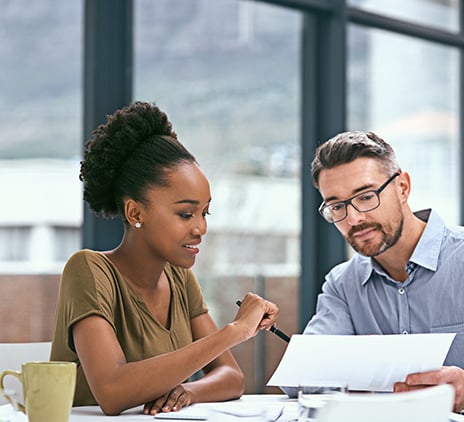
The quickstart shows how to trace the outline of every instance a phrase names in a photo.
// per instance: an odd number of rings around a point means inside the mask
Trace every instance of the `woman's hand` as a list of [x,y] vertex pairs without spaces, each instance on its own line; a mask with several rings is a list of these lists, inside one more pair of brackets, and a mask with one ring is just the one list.
[[274,304],[253,293],[248,293],[241,302],[240,307],[234,319],[233,323],[242,327],[244,331],[245,339],[255,336],[260,330],[264,329],[269,330],[276,320],[279,313],[279,308]]
[[183,387],[182,385],[178,385],[168,393],[150,402],[145,404],[143,411],[144,414],[154,415],[161,412],[166,412],[177,411],[186,406],[190,405],[192,401],[190,392]]
[[407,376],[405,382],[399,382],[394,385],[394,392],[400,392],[423,388],[446,383],[451,385],[455,389],[454,411],[458,412],[464,409],[464,370],[455,366],[443,366],[440,370],[411,374]]

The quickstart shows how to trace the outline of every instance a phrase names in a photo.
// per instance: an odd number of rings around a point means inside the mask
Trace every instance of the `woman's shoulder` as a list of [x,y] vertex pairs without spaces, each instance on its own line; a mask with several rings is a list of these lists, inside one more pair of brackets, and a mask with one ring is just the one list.
[[68,260],[64,268],[61,279],[63,285],[76,286],[83,291],[87,289],[95,292],[99,291],[104,295],[110,297],[114,296],[115,292],[121,288],[117,287],[121,284],[120,276],[112,262],[101,252],[86,249],[82,249],[74,253]]
[[82,249],[72,254],[65,265],[64,272],[80,272],[81,274],[85,272],[96,273],[115,273],[115,269],[114,266],[108,258],[101,252],[88,249]]
[[87,257],[91,255],[92,254],[89,253],[94,251],[86,250],[79,250],[75,252],[74,252],[68,259],[65,266],[65,270],[69,268],[73,268],[77,266],[79,266],[86,265],[88,260]]

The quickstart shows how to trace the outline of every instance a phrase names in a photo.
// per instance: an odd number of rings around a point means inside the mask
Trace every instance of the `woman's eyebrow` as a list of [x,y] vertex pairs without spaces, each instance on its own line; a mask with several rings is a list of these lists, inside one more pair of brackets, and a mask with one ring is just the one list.
[[174,204],[183,204],[185,203],[194,205],[198,205],[199,203],[199,201],[198,200],[188,199],[183,199],[181,200],[175,201]]
[[[182,200],[175,201],[174,204],[184,204],[199,205],[200,203],[200,201],[199,200],[189,199],[180,199]],[[211,201],[211,197],[208,201],[208,205]]]

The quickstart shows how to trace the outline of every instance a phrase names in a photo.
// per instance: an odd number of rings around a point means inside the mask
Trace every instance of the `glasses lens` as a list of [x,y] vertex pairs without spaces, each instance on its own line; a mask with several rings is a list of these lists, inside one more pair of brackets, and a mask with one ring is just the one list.
[[346,205],[344,202],[341,202],[337,203],[326,205],[322,208],[322,214],[325,219],[329,222],[336,222],[345,218],[346,216]]
[[371,191],[364,192],[352,198],[351,202],[356,209],[361,212],[366,212],[374,209],[379,206],[379,197],[376,191],[373,190]]

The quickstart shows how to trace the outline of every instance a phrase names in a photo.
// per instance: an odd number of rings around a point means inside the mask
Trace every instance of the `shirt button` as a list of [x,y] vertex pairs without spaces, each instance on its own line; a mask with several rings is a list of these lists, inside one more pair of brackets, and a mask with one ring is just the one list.
[[405,330],[401,333],[404,335],[410,334],[408,332],[408,331]]
[[401,295],[405,293],[405,292],[404,288],[399,288],[401,289],[398,289],[399,294],[401,294]]

